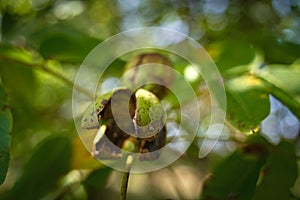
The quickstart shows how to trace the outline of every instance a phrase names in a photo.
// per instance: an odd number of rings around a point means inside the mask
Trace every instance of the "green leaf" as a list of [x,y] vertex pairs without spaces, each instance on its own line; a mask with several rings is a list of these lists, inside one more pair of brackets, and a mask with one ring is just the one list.
[[83,185],[87,193],[88,197],[88,199],[99,199],[104,196],[103,195],[105,186],[112,170],[111,168],[101,168],[94,171],[84,180]]
[[203,191],[201,198],[203,200],[215,200],[234,199],[251,200],[254,193],[255,188],[259,175],[260,170],[265,162],[267,155],[267,150],[264,144],[252,142],[246,146],[242,149],[237,150],[224,160],[220,163],[214,171],[212,177],[206,182],[204,186]]
[[53,27],[52,30],[46,33],[42,33],[46,36],[43,36],[40,46],[40,52],[45,58],[49,58],[69,62],[76,62],[74,63],[82,62],[91,50],[98,45],[101,41],[84,34],[72,28],[66,27],[59,29],[59,27]]
[[273,32],[268,32],[261,34],[259,31],[259,36],[257,33],[253,34],[250,35],[249,40],[252,40],[253,45],[258,48],[264,52],[266,63],[270,63],[291,64],[292,63],[298,58],[300,57],[300,45],[294,43],[281,40],[276,37],[275,37]]
[[32,99],[33,99],[32,95],[35,91],[37,87],[36,80],[35,76],[31,68],[26,67],[28,66],[12,62],[8,62],[6,66],[1,66],[0,72],[3,78],[2,79],[7,89],[7,91],[9,95],[13,94],[15,100],[16,99],[17,100],[19,104],[32,104]]
[[0,63],[1,65],[0,72],[2,76],[3,83],[4,83],[7,89],[7,93],[11,96],[12,93],[17,99],[18,103],[22,103],[31,104],[32,100],[32,94],[34,93],[37,86],[36,81],[35,75],[33,71],[33,67],[30,65],[35,62],[32,54],[28,51],[24,49],[11,46],[7,45],[0,45]]
[[24,165],[23,173],[20,177],[16,182],[11,190],[6,194],[5,199],[39,199],[54,189],[56,185],[59,178],[67,172],[69,168],[71,156],[71,143],[69,139],[65,137],[56,135],[58,136],[52,136],[47,138],[39,144],[31,157],[25,166]]
[[229,80],[225,83],[226,87],[227,103],[227,118],[238,128],[243,131],[249,131],[256,128],[264,118],[268,115],[269,111],[269,104],[268,93],[265,85],[263,81],[258,78],[248,75],[243,76],[234,78]]
[[28,128],[29,124],[33,125],[34,111],[33,113],[34,102],[37,86],[36,78],[32,68],[26,66],[12,61],[2,62],[0,60],[0,72],[2,79],[4,86],[5,84],[6,91],[10,98],[10,104],[12,108],[12,112],[14,116],[15,121],[14,126],[14,134],[24,130],[24,128]]
[[295,182],[297,177],[297,163],[295,153],[295,145],[292,143],[283,141],[279,145],[275,147],[274,151],[271,154],[263,171],[262,176],[262,183],[258,186],[253,199],[255,200],[278,199],[278,200],[285,199],[289,199],[292,197],[290,189],[291,189]]
[[270,65],[266,66],[261,69],[256,69],[255,71],[256,75],[264,80],[272,86],[271,90],[270,90],[272,94],[282,101],[285,105],[289,107],[296,116],[300,117],[299,109],[300,109],[300,72],[300,65],[295,64],[290,66],[288,65]]
[[10,142],[10,138],[8,134],[11,130],[12,124],[12,115],[8,105],[8,101],[3,87],[0,78],[0,125],[1,123],[0,130],[0,185],[4,182],[8,168],[10,156],[9,146]]
[[5,44],[1,44],[0,47],[0,61],[3,61],[4,59],[21,63],[27,63],[29,64],[35,61],[36,63],[36,59],[33,54],[25,49],[9,45]]
[[254,50],[248,42],[241,40],[225,40],[227,41],[223,41],[212,44],[208,49],[209,53],[211,54],[214,59],[217,66],[221,73],[223,73],[232,68],[237,66],[244,65],[245,65],[251,62],[255,55],[255,51]]
[[121,77],[123,75],[124,71],[124,67],[126,64],[126,62],[120,59],[117,59],[115,60],[106,68],[104,73],[103,73],[102,77]]

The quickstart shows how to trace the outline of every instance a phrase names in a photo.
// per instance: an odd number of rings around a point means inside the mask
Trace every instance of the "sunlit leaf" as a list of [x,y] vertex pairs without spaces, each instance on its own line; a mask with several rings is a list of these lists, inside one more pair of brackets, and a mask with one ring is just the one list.
[[17,47],[10,45],[5,44],[1,44],[0,47],[0,61],[6,61],[6,60],[19,62],[22,63],[31,63],[35,61],[35,62],[37,61],[33,54],[27,50],[23,48]]
[[36,148],[33,154],[23,169],[23,173],[16,182],[13,187],[6,195],[3,199],[39,199],[55,188],[59,178],[67,172],[69,168],[71,156],[71,144],[68,138],[61,136],[51,136],[40,143]]
[[274,150],[271,154],[264,169],[261,177],[262,181],[258,187],[256,191],[253,200],[280,199],[291,199],[291,192],[290,190],[296,180],[297,176],[297,163],[295,153],[295,146],[293,143],[285,142],[281,142]]
[[11,114],[6,95],[0,79],[0,130],[0,185],[2,184],[5,179],[8,168],[10,156],[10,152],[9,148],[10,138],[8,134],[11,130],[12,124],[12,114]]
[[291,109],[291,110],[296,116],[300,117],[299,108],[300,110],[300,86],[299,88],[300,82],[300,65],[290,65],[292,66],[284,65],[268,65],[260,69],[255,70],[257,76],[263,79],[269,83],[273,86],[271,93],[275,96]]
[[263,81],[259,79],[249,75],[239,77],[235,78],[226,81],[227,109],[227,116],[230,121],[238,128],[245,131],[249,131],[256,128],[264,118],[268,115],[269,111],[269,104],[268,93],[266,89]]

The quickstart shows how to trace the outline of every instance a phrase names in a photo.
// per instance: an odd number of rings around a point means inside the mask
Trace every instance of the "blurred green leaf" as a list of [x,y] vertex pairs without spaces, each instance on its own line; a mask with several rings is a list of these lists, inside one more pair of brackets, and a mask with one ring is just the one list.
[[34,62],[36,62],[36,60],[32,54],[28,51],[24,49],[8,45],[0,45],[0,63],[1,65],[0,72],[2,75],[2,79],[8,89],[8,93],[12,92],[17,95],[22,101],[18,102],[20,103],[24,101],[27,103],[30,103],[32,99],[32,94],[36,88],[35,76],[34,76],[32,64]]
[[212,177],[205,183],[201,197],[202,200],[213,200],[234,199],[251,200],[254,193],[256,184],[258,179],[260,170],[264,164],[266,160],[267,156],[267,150],[265,145],[261,143],[251,141],[249,144],[242,149],[237,150],[219,164],[213,172]]
[[269,104],[268,93],[265,87],[266,87],[263,81],[259,79],[249,75],[245,75],[243,76],[234,78],[226,81],[227,108],[227,116],[230,121],[239,129],[243,131],[249,131],[256,128],[264,118],[268,115],[269,111]]
[[290,189],[291,189],[297,177],[297,163],[295,153],[295,145],[292,143],[283,141],[277,146],[275,148],[273,152],[271,152],[270,156],[263,171],[261,179],[263,179],[261,183],[258,187],[256,191],[253,199],[256,200],[276,199],[280,200],[285,199],[289,199],[292,197]]
[[[26,64],[21,63],[10,60],[0,60],[1,67],[0,68],[0,73],[2,77],[2,81],[6,88],[7,93],[10,98],[10,103],[12,107],[12,112],[17,122],[14,127],[14,131],[28,126],[33,118],[32,116],[33,112],[32,108],[34,105],[33,103],[34,95],[36,95],[36,91],[37,87],[36,78],[32,68],[27,66]],[[24,54],[20,53],[20,57]]]
[[101,168],[94,171],[84,180],[83,184],[88,196],[88,199],[100,199],[103,194],[103,189],[105,186],[109,177],[110,173],[113,170],[110,168]]
[[81,63],[91,50],[98,45],[101,41],[97,39],[93,38],[74,29],[67,26],[59,29],[59,25],[55,27],[52,27],[44,32],[39,33],[41,38],[41,41],[39,50],[42,55],[46,58],[55,59],[61,61]]
[[98,168],[103,166],[103,164],[93,157],[88,149],[83,145],[86,144],[90,144],[92,143],[95,136],[87,131],[83,135],[82,133],[81,137],[76,137],[73,139],[72,146],[72,150],[71,169],[88,169],[92,170],[93,169],[98,169]]
[[282,101],[286,105],[287,105],[296,116],[300,117],[299,109],[300,109],[300,72],[300,65],[268,65],[260,69],[255,70],[257,76],[263,79],[267,82],[273,86],[271,90],[272,94]]
[[261,34],[260,32],[253,32],[255,33],[251,34],[249,38],[252,42],[256,48],[258,48],[264,52],[266,62],[269,63],[289,64],[293,63],[296,59],[300,57],[300,45],[282,40],[275,37],[273,33],[269,32]]
[[0,44],[0,61],[2,62],[6,62],[7,60],[12,61],[23,63],[27,63],[29,64],[35,61],[36,63],[36,59],[32,53],[27,50],[23,48],[17,47],[11,45],[5,44]]
[[117,59],[115,60],[108,66],[103,74],[103,77],[111,77],[109,76],[117,77],[121,77],[123,75],[125,64],[126,66],[126,62],[120,59]]
[[0,80],[0,125],[1,123],[0,130],[0,185],[4,182],[8,168],[10,156],[9,143],[10,145],[10,138],[8,134],[11,130],[12,124],[12,116],[11,112],[9,108],[7,97],[4,91],[4,89],[2,85],[1,78]]
[[37,87],[35,76],[32,69],[24,65],[18,63],[12,62],[6,62],[4,66],[1,67],[0,72],[3,78],[2,77],[3,82],[7,88],[7,92],[11,97],[11,93],[18,101],[18,103],[22,104],[22,103],[30,105],[32,100],[32,95],[34,94]]
[[221,73],[226,73],[226,70],[228,70],[234,67],[242,65],[245,65],[251,62],[255,55],[255,52],[253,48],[249,43],[243,40],[225,40],[227,41],[222,41],[215,43],[213,43],[209,48],[208,46],[208,50],[215,62],[217,66]]
[[71,156],[71,144],[70,140],[66,137],[56,135],[47,138],[40,143],[36,148],[33,154],[23,169],[23,173],[16,182],[12,188],[7,194],[4,198],[7,199],[39,199],[54,189],[58,181],[61,176],[68,172]]
[[[252,197],[254,189],[264,191],[274,187],[274,194],[281,192],[285,194],[271,197],[289,199],[288,194],[294,171],[291,151],[283,147],[273,147],[258,142],[256,137],[251,143],[244,141],[237,132],[245,132],[257,127],[269,111],[268,93],[272,95],[288,106],[291,111],[300,118],[299,77],[300,52],[299,33],[299,4],[295,1],[264,1],[246,1],[242,3],[234,1],[217,5],[209,1],[145,1],[129,4],[123,1],[45,0],[0,0],[1,43],[0,48],[0,72],[5,90],[9,97],[9,103],[14,120],[14,124],[9,144],[5,135],[0,134],[0,147],[10,144],[11,161],[9,170],[12,180],[8,179],[0,190],[4,192],[12,188],[10,199],[87,199],[85,191],[90,199],[107,199],[116,193],[115,186],[105,184],[111,169],[105,168],[94,171],[83,183],[87,171],[100,168],[99,162],[92,157],[83,144],[92,144],[95,133],[87,132],[88,138],[73,140],[73,150],[63,150],[63,142],[51,142],[53,147],[42,147],[48,139],[40,145],[36,146],[39,141],[58,131],[63,135],[76,135],[71,109],[72,80],[79,65],[92,49],[104,39],[123,30],[127,30],[138,25],[170,27],[188,34],[207,48],[217,65],[226,83],[228,106],[228,118],[238,130],[236,132],[229,127],[230,137],[239,141],[237,145],[244,147],[225,159],[219,167],[211,181],[218,186],[208,183],[209,193],[204,190],[207,199],[248,199]],[[210,99],[204,80],[200,76],[195,80],[188,76],[190,63],[162,49],[156,50],[147,48],[147,51],[162,52],[171,57],[176,70],[185,76],[199,96],[199,101],[204,108],[201,117],[207,117],[209,111]],[[182,180],[167,186],[162,184],[155,194],[156,198],[188,199],[181,195],[181,188],[189,193],[195,192],[184,181],[193,184],[186,175]],[[107,79],[113,77],[121,77],[124,71],[125,62],[118,58],[106,70],[99,84],[105,83],[110,87],[118,79]],[[171,93],[163,100],[166,107],[173,106],[168,111],[172,120],[180,115],[180,106],[175,95]],[[271,149],[272,154],[266,167],[274,170],[266,170],[257,183],[258,172],[264,162],[264,157],[260,150],[266,148]],[[207,167],[213,161],[206,159],[197,160],[198,154],[195,149],[195,154],[188,154],[180,165],[186,166],[187,161],[195,161],[191,167],[197,167],[199,161],[202,167],[208,160]],[[136,199],[152,198],[138,188],[144,184],[128,185],[135,194],[128,194]],[[161,34],[156,42],[162,39],[162,44],[169,44],[173,40],[177,45],[184,38]],[[72,176],[66,176],[54,191],[52,189],[59,178],[65,172]],[[65,154],[72,152],[71,167],[67,167]],[[6,128],[1,117],[6,114],[0,109],[0,128]],[[150,186],[157,183],[156,177],[152,177],[146,185]],[[286,171],[274,165],[279,163],[282,159],[281,165],[287,163]],[[111,52],[103,51],[102,58],[95,58],[95,64]],[[221,146],[233,148],[232,141],[227,141]],[[184,89],[176,79],[173,87]],[[34,158],[30,159],[31,165],[24,165],[34,151]],[[254,62],[254,52],[262,58]],[[8,163],[0,153],[0,162]],[[169,178],[166,173],[161,173],[164,180]],[[73,174],[68,172],[74,169],[80,169]],[[39,160],[36,155],[47,155]],[[143,49],[134,52],[138,55]],[[99,91],[103,89],[105,85],[101,85]],[[192,174],[194,170],[186,169]],[[290,66],[283,65],[295,62]],[[176,191],[172,193],[172,185]],[[278,188],[282,181],[282,188]]]

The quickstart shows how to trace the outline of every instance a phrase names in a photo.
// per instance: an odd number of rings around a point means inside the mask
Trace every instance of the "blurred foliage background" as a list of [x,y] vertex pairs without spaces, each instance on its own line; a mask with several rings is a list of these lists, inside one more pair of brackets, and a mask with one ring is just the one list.
[[[79,139],[74,125],[72,111],[72,97],[73,81],[80,65],[89,52],[100,42],[113,35],[132,28],[155,26],[174,29],[188,35],[203,45],[217,65],[224,79],[228,104],[226,129],[213,151],[205,158],[199,158],[199,146],[202,141],[207,119],[202,119],[198,137],[186,153],[177,161],[163,170],[145,174],[135,174],[130,177],[128,199],[300,199],[300,181],[298,177],[300,148],[299,139],[285,136],[279,144],[275,144],[261,136],[259,129],[260,122],[270,113],[269,93],[280,100],[295,116],[300,117],[300,0],[251,1],[225,0],[182,1],[178,0],[157,1],[110,0],[0,0],[0,77],[0,183],[0,198],[8,199],[118,199],[121,174],[103,166],[92,158]],[[190,77],[193,72],[188,63],[173,59],[175,69],[183,74],[200,94],[199,99],[201,112],[206,114],[210,98],[200,77]],[[110,68],[107,75],[108,78],[121,76],[127,59],[120,58]]]

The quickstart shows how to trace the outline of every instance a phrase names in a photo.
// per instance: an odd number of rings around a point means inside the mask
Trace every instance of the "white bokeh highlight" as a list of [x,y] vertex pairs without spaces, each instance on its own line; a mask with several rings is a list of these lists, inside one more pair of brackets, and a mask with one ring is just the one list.
[[280,143],[281,139],[287,139],[292,140],[296,139],[299,133],[300,123],[296,116],[291,113],[291,111],[278,100],[274,97],[271,95],[269,95],[270,103],[270,114],[262,121],[261,126],[261,134],[271,143],[276,145]]

